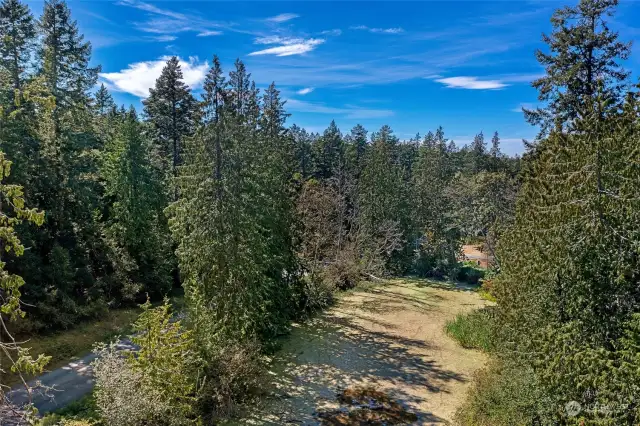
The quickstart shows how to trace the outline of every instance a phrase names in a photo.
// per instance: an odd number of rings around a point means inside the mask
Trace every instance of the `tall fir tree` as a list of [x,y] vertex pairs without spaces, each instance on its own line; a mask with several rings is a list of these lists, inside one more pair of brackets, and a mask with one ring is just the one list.
[[[183,137],[192,135],[197,117],[197,104],[188,86],[184,83],[182,71],[178,58],[174,56],[168,60],[160,76],[156,81],[155,87],[150,89],[150,96],[143,101],[144,110],[149,121],[153,124],[154,132],[154,141],[162,168],[165,172],[167,178],[176,177],[181,163]],[[172,184],[172,198],[175,202],[179,194]]]
[[300,174],[300,179],[308,179],[312,174],[314,162],[312,148],[312,136],[304,129],[299,127],[294,124],[288,131],[293,139],[295,152],[295,159],[297,166],[297,170]]
[[210,141],[206,146],[215,150],[215,164],[213,172],[213,176],[217,182],[216,197],[219,201],[222,196],[222,187],[221,182],[222,178],[223,138],[224,136],[223,131],[224,127],[223,116],[227,98],[226,84],[218,56],[214,56],[213,61],[213,65],[205,78],[203,98],[202,102],[204,114],[204,122],[207,126],[203,129]]
[[357,181],[361,176],[364,166],[365,154],[368,147],[367,135],[367,131],[363,126],[358,124],[351,131],[347,138],[346,145],[346,154],[347,167]]
[[248,120],[250,112],[255,112],[250,110],[257,101],[255,90],[252,90],[251,74],[247,72],[246,68],[243,62],[237,59],[235,63],[235,69],[229,73],[229,89],[228,94],[231,111],[242,119]]
[[545,67],[546,75],[536,80],[532,84],[538,91],[539,100],[547,103],[547,107],[528,110],[524,109],[526,121],[541,128],[540,136],[544,137],[552,130],[572,130],[574,121],[587,113],[584,107],[598,104],[593,102],[598,91],[598,86],[602,86],[608,100],[619,106],[623,100],[625,81],[629,74],[621,65],[621,61],[626,60],[630,53],[631,44],[619,41],[618,34],[610,29],[606,19],[612,16],[619,0],[580,0],[579,5],[566,7],[556,10],[551,19],[553,30],[550,35],[543,35],[543,41],[549,46],[549,54],[538,49],[536,56],[539,63]]
[[367,234],[373,239],[377,238],[382,230],[390,224],[394,224],[401,232],[403,238],[410,238],[410,220],[407,209],[407,190],[403,177],[403,170],[399,160],[398,146],[399,142],[389,126],[383,126],[380,130],[372,135],[372,144],[367,154],[363,171],[358,184],[358,204],[361,225]]
[[453,161],[449,155],[447,141],[441,126],[434,134],[429,132],[420,147],[412,176],[413,225],[418,237],[415,243],[416,251],[415,267],[418,274],[440,277],[452,274],[457,264],[457,258],[460,248],[460,234],[457,228],[450,219],[451,206],[447,191],[455,170],[451,163]]
[[57,119],[61,113],[65,112],[75,106],[88,104],[88,92],[96,83],[100,67],[90,67],[89,63],[92,51],[90,42],[84,40],[84,36],[79,31],[77,22],[71,19],[71,12],[65,0],[46,0],[44,6],[44,10],[39,23],[40,34],[42,38],[39,51],[40,72],[44,77],[50,91],[56,99]]
[[[178,183],[183,196],[169,207],[171,231],[177,244],[177,253],[189,308],[194,320],[195,334],[205,354],[215,356],[221,346],[230,341],[246,341],[260,337],[272,336],[280,330],[288,315],[290,287],[286,283],[295,272],[291,265],[293,251],[289,232],[288,197],[289,168],[294,164],[286,155],[289,150],[284,133],[282,103],[274,86],[266,92],[264,100],[267,106],[261,118],[257,91],[242,62],[237,61],[235,69],[231,72],[223,96],[226,101],[219,110],[217,120],[206,120],[192,137],[185,139],[185,164],[179,171]],[[204,99],[212,99],[215,92],[220,90],[221,78],[209,79]],[[210,137],[217,133],[220,137],[220,150],[216,149]],[[220,75],[215,62],[210,76]]]
[[13,89],[17,91],[21,89],[25,76],[25,71],[30,61],[36,38],[36,30],[33,17],[27,5],[22,3],[18,0],[3,0],[0,6],[0,46],[0,65],[10,73],[12,82]]
[[[272,279],[274,286],[271,290],[270,298],[273,302],[273,318],[270,322],[278,326],[286,323],[287,315],[292,316],[296,314],[295,300],[300,296],[300,282],[298,262],[296,252],[294,231],[297,220],[295,213],[294,193],[291,187],[296,169],[294,165],[295,153],[294,141],[284,125],[288,116],[285,110],[285,102],[280,97],[280,92],[273,82],[265,91],[262,100],[262,111],[260,123],[260,133],[262,145],[261,155],[258,163],[262,170],[265,182],[262,216],[263,226],[269,234],[268,243],[270,260],[267,272]],[[270,332],[276,334],[282,330],[275,328]]]
[[98,114],[103,117],[107,115],[112,113],[116,105],[111,95],[103,83],[100,87],[96,92],[94,96],[94,106]]
[[[639,264],[637,253],[640,224],[640,199],[636,190],[639,184],[638,125],[626,126],[624,117],[611,117],[606,122],[600,119],[597,106],[588,106],[591,114],[575,124],[576,134],[553,132],[536,147],[536,156],[526,162],[522,175],[523,183],[516,206],[515,223],[499,245],[502,272],[496,282],[499,304],[500,334],[505,350],[525,368],[533,369],[543,393],[550,401],[536,417],[547,416],[547,424],[566,422],[565,412],[551,409],[575,400],[580,404],[612,404],[616,406],[630,406],[638,395],[633,389],[640,379],[637,374],[639,297],[637,292]],[[592,423],[630,424],[637,420],[637,411],[629,409],[610,413],[594,412]],[[607,104],[604,96],[596,101]]]
[[469,148],[468,154],[469,158],[467,166],[469,171],[473,173],[478,173],[486,168],[486,152],[487,154],[486,144],[483,132],[481,132],[475,136]]
[[314,176],[319,179],[330,179],[336,172],[336,171],[344,166],[345,156],[345,152],[344,141],[335,121],[332,121],[321,137],[314,141],[313,149],[315,164],[315,169]]
[[[163,188],[162,178],[152,164],[150,143],[145,139],[142,124],[138,122],[135,110],[132,106],[121,123],[113,140],[106,146],[102,170],[102,176],[105,182],[105,196],[112,201],[108,209],[106,234],[120,264],[126,265],[126,275],[121,277],[120,298],[131,299],[143,291],[156,298],[166,295],[170,288],[171,256],[170,242],[165,237],[168,231],[163,211],[166,204]],[[110,298],[117,296],[109,293]]]

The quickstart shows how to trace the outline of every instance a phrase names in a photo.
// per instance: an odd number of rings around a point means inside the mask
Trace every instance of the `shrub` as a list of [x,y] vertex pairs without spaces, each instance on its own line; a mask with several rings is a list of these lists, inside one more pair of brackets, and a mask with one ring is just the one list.
[[445,330],[447,334],[459,342],[464,348],[479,349],[486,351],[491,351],[494,347],[495,319],[494,307],[486,307],[466,314],[459,314],[453,321],[448,321],[445,326]]
[[[480,370],[475,374],[473,383],[468,392],[465,402],[457,411],[455,418],[457,424],[473,426],[523,426],[541,423],[540,408],[546,404],[532,369],[518,365],[506,363],[501,360],[493,360],[487,367]],[[541,424],[549,424],[545,421]]]
[[495,293],[495,289],[494,280],[498,273],[495,269],[491,268],[485,271],[484,277],[480,280],[481,286],[479,293],[482,298],[493,302],[497,302],[497,298]]
[[467,262],[469,261],[463,263],[463,266],[459,268],[457,272],[456,279],[463,282],[473,285],[477,285],[485,275],[485,271],[481,268],[477,267],[473,262]]
[[255,341],[239,343],[229,343],[217,346],[215,352],[208,355],[208,363],[205,372],[206,376],[200,392],[198,401],[199,409],[206,419],[213,421],[219,418],[228,416],[233,412],[235,405],[248,399],[263,387],[264,369],[265,364],[260,345]]
[[460,252],[460,245],[457,239],[457,234],[449,232],[440,235],[433,232],[427,232],[420,240],[418,248],[415,254],[414,265],[414,269],[417,274],[422,277],[430,277],[440,279],[447,277],[454,278],[458,276],[460,265],[457,259]]
[[332,281],[326,279],[321,272],[317,273],[311,273],[303,278],[304,289],[303,294],[303,305],[301,310],[305,313],[309,313],[317,311],[327,307],[334,301],[334,297],[335,286]]
[[37,423],[36,422],[36,426],[97,426],[100,424],[93,421],[87,420],[80,420],[63,418],[58,415],[49,415],[44,418]]
[[198,397],[199,383],[198,378],[202,368],[202,362],[197,354],[195,344],[191,331],[185,330],[179,321],[172,321],[168,299],[165,304],[153,309],[148,301],[144,304],[142,313],[134,325],[134,330],[138,333],[131,339],[140,349],[135,353],[119,353],[114,344],[97,346],[98,358],[94,364],[96,380],[96,402],[101,415],[107,425],[181,425],[196,424],[197,413],[194,407]]
[[118,353],[115,345],[97,347],[98,358],[94,365],[94,372],[96,380],[96,388],[95,392],[97,406],[106,425],[143,425],[155,418],[161,418],[164,413],[168,411],[167,407],[163,407],[159,393],[152,389],[143,389],[143,372],[135,371],[125,358]]

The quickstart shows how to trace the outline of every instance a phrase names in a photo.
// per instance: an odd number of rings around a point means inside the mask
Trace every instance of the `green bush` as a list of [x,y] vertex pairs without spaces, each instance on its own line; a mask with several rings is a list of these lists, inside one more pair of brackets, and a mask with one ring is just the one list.
[[532,370],[522,366],[503,362],[502,360],[493,360],[487,367],[480,370],[475,374],[472,386],[469,390],[465,402],[458,410],[455,417],[456,423],[465,426],[526,426],[534,424],[550,424],[542,420],[540,413],[545,405],[545,400]]
[[79,400],[73,402],[64,408],[59,410],[52,414],[49,414],[43,417],[37,426],[80,426],[89,425],[96,426],[100,425],[100,417],[94,394],[92,393]]
[[232,415],[237,405],[248,400],[257,394],[264,386],[265,359],[262,353],[260,344],[256,341],[249,341],[240,343],[226,342],[217,346],[215,351],[208,353],[207,365],[204,371],[205,377],[198,395],[198,409],[206,424],[214,424],[218,420]]
[[427,233],[416,252],[416,256],[414,260],[414,271],[418,276],[442,279],[446,277],[453,278],[457,277],[459,273],[460,265],[457,259],[460,251],[459,243],[457,239],[448,234],[439,238],[434,233]]
[[445,326],[445,330],[447,334],[459,342],[463,347],[473,349],[480,349],[488,352],[494,348],[495,318],[494,307],[486,307],[466,314],[459,314],[454,320],[448,321]]
[[463,282],[470,284],[475,285],[479,284],[481,280],[485,275],[485,270],[478,267],[475,263],[466,261],[462,265],[457,272],[456,279]]
[[198,423],[198,414],[195,406],[198,399],[203,362],[199,355],[191,332],[183,327],[180,321],[173,321],[168,300],[163,305],[153,308],[149,302],[142,306],[143,311],[134,325],[134,329],[137,333],[131,340],[140,348],[136,353],[128,352],[123,355],[112,345],[108,346],[102,345],[97,348],[99,356],[94,363],[94,370],[96,378],[96,402],[100,415],[107,426],[127,425],[136,426],[150,425],[183,426]]
[[303,288],[303,293],[301,299],[302,306],[300,310],[303,312],[303,315],[307,315],[325,308],[329,306],[333,303],[336,286],[331,280],[325,278],[322,270],[320,273],[311,273],[302,278]]

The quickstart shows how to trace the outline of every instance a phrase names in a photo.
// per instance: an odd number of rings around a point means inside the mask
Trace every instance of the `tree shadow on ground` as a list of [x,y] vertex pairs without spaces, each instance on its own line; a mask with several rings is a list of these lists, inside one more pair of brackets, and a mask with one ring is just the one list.
[[364,383],[386,387],[390,396],[409,411],[418,415],[418,424],[446,422],[432,413],[421,411],[419,407],[422,402],[435,394],[448,392],[444,386],[448,382],[454,381],[463,382],[465,378],[455,372],[441,368],[437,362],[425,355],[426,350],[433,349],[427,342],[403,337],[381,331],[375,332],[358,325],[355,318],[323,315],[295,329],[287,342],[273,360],[273,368],[270,373],[273,378],[270,401],[266,401],[270,415],[258,412],[246,419],[244,424],[319,424],[318,411],[335,408],[336,395],[348,387]]
[[471,284],[459,281],[451,281],[414,277],[404,277],[401,279],[390,281],[391,285],[408,288],[431,288],[460,292],[473,292],[477,291],[481,288],[481,284]]

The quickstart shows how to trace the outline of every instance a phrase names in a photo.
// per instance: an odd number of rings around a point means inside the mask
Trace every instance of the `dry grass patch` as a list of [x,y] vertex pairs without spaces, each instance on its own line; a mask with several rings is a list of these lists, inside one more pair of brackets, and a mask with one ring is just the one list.
[[[82,323],[72,329],[45,335],[37,335],[30,338],[23,346],[31,349],[30,353],[36,357],[40,354],[45,354],[52,357],[51,361],[47,366],[47,370],[53,370],[64,365],[74,358],[83,355],[91,350],[96,342],[107,341],[118,335],[127,334],[131,325],[136,319],[141,311],[138,307],[127,308],[109,311],[99,320]],[[0,380],[4,384],[11,386],[18,383],[19,379],[17,375],[5,372]],[[0,363],[7,366],[8,362],[0,353]]]

